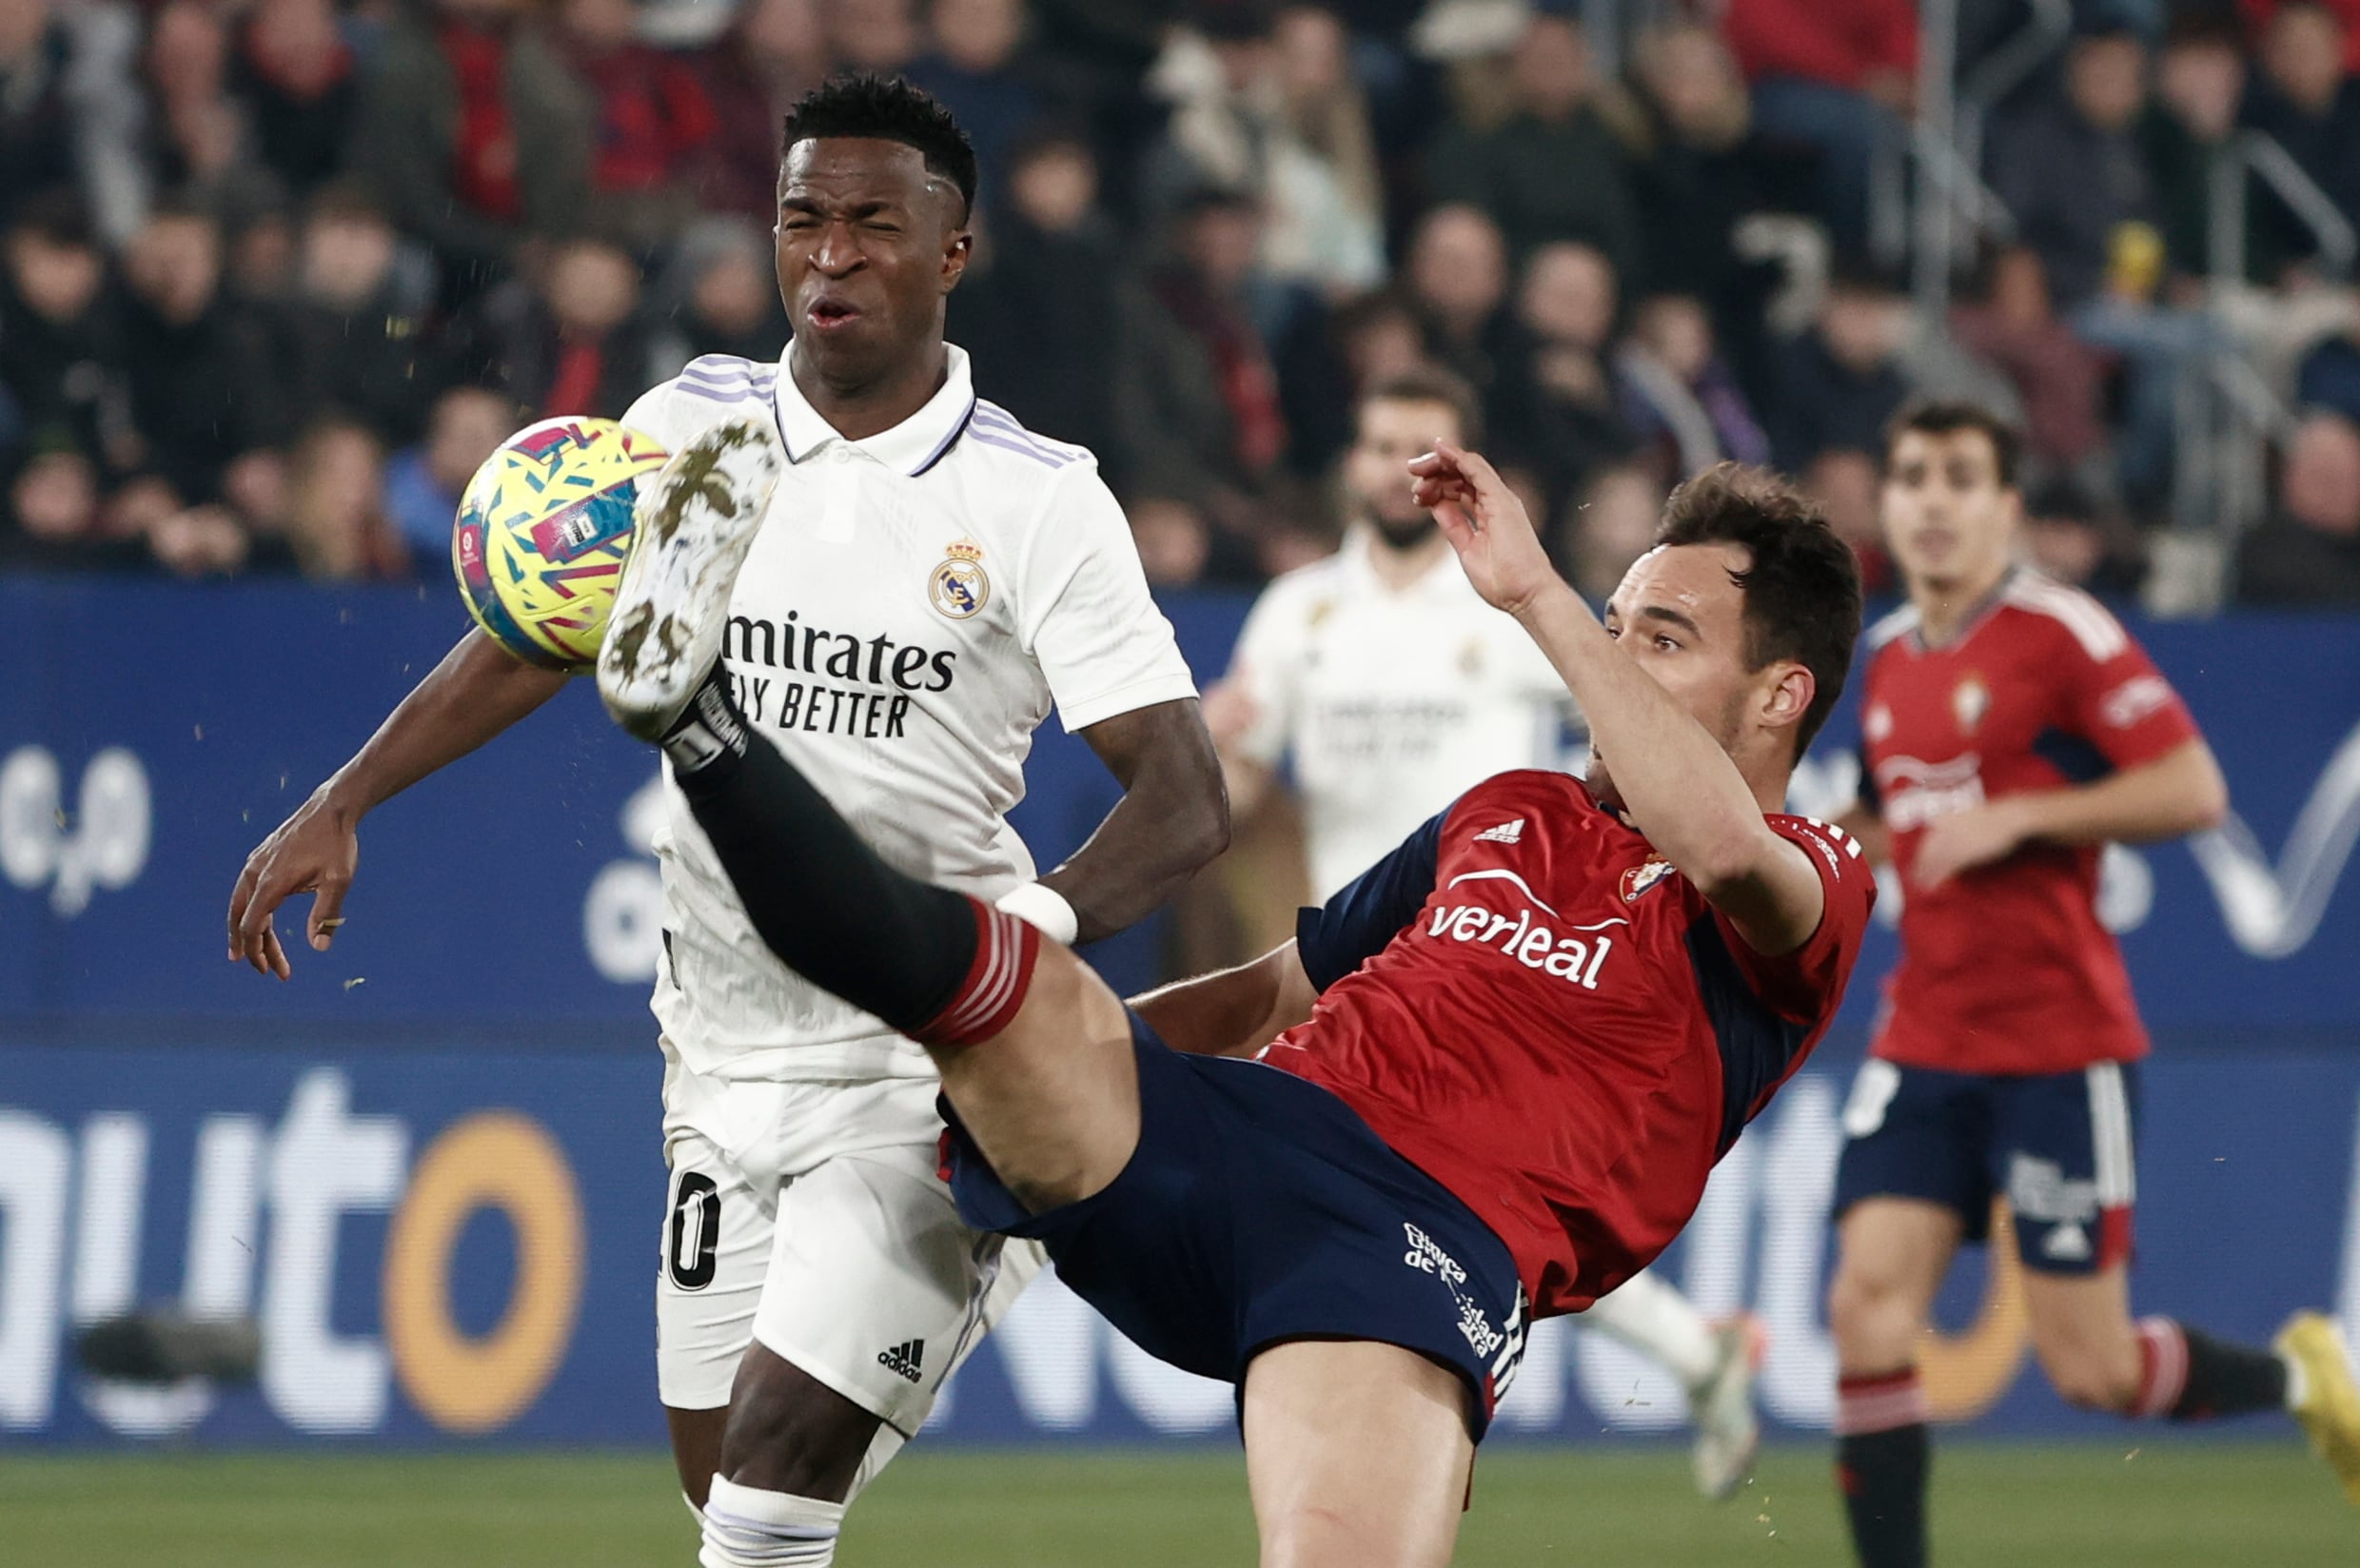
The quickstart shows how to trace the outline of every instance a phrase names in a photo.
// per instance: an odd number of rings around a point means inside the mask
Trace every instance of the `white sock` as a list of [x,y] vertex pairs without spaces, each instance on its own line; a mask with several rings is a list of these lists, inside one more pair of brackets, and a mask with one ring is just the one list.
[[1717,1346],[1713,1328],[1680,1291],[1643,1271],[1594,1303],[1580,1316],[1583,1325],[1603,1331],[1662,1363],[1692,1388],[1711,1376],[1717,1365]]
[[698,1559],[703,1568],[826,1568],[833,1563],[845,1504],[741,1486],[718,1475],[713,1480],[703,1517],[703,1543]]

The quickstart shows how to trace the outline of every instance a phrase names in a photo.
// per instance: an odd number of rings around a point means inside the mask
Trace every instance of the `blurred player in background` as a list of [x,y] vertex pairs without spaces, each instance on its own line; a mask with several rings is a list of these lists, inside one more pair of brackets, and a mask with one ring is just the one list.
[[[954,1118],[944,1154],[963,1213],[979,1225],[1045,1241],[1068,1283],[1144,1349],[1185,1370],[1235,1382],[1263,1562],[1297,1568],[1427,1567],[1450,1558],[1479,1441],[1520,1360],[1527,1318],[1579,1310],[1638,1271],[1687,1223],[1714,1165],[1809,1053],[1836,1012],[1876,895],[1873,870],[1839,829],[1779,813],[1797,755],[1835,703],[1861,620],[1852,552],[1795,493],[1763,475],[1724,467],[1692,480],[1668,500],[1658,545],[1630,569],[1601,621],[1550,567],[1521,504],[1484,460],[1445,442],[1413,470],[1473,583],[1540,643],[1593,722],[1587,783],[1561,772],[1511,771],[1474,786],[1258,960],[1124,1004],[1065,949],[974,897],[917,881],[885,863],[738,709],[717,671],[728,581],[754,538],[745,507],[778,463],[768,430],[749,421],[719,427],[677,457],[645,498],[598,677],[610,715],[660,747],[762,938],[785,963],[927,1044]],[[767,1562],[801,1562],[786,1540]]]
[[[1227,842],[1217,761],[1170,626],[1150,598],[1124,518],[1088,452],[1035,436],[974,393],[965,354],[943,341],[944,304],[970,257],[975,158],[949,111],[906,84],[860,76],[835,80],[803,99],[786,119],[776,268],[796,335],[777,364],[708,355],[635,402],[622,422],[676,452],[715,423],[750,414],[782,434],[788,468],[728,610],[726,663],[747,713],[900,870],[994,900],[1068,942],[1106,936],[1150,912]],[[664,1135],[672,1184],[658,1289],[659,1378],[684,1491],[703,1514],[707,1565],[831,1561],[843,1505],[921,1424],[942,1382],[1038,1266],[1038,1250],[969,1230],[936,1172],[935,1073],[921,1049],[783,969],[764,948],[677,789],[667,784],[668,823],[659,841],[665,935],[654,999],[665,1058]],[[565,677],[521,665],[472,632],[334,777],[251,855],[230,906],[232,957],[287,975],[270,915],[292,893],[315,889],[310,944],[324,951],[341,924],[364,813],[508,728],[553,696]],[[1080,853],[1041,879],[1003,816],[1022,794],[1021,762],[1052,702],[1124,784],[1127,794]]]
[[[1303,810],[1311,897],[1324,902],[1392,850],[1412,830],[1486,777],[1517,768],[1563,766],[1567,688],[1531,639],[1474,591],[1445,536],[1414,495],[1407,462],[1441,442],[1480,442],[1480,408],[1470,387],[1448,372],[1429,366],[1380,382],[1360,399],[1342,477],[1350,523],[1336,556],[1281,577],[1262,594],[1244,626],[1228,678],[1207,695],[1207,716],[1220,748],[1234,816],[1243,822],[1268,795],[1282,759],[1289,759]],[[1587,1310],[1582,1320],[1664,1363],[1685,1384],[1698,1433],[1693,1455],[1697,1483],[1708,1497],[1728,1497],[1746,1477],[1760,1440],[1751,1392],[1760,1331],[1749,1315],[1710,1323],[1672,1286],[1642,1273]]]
[[2291,1318],[2273,1351],[2227,1343],[2167,1318],[2134,1320],[2128,1307],[2139,1062],[2149,1049],[2118,950],[2094,911],[2101,846],[2170,838],[2218,823],[2227,808],[2224,778],[2183,703],[2141,649],[2097,601],[2014,563],[2021,510],[2016,431],[1975,405],[1937,402],[1903,412],[1889,436],[1882,504],[1885,529],[1910,601],[1869,631],[1862,696],[1862,796],[1840,821],[1897,866],[1903,883],[1902,951],[1874,1043],[1846,1107],[1836,1202],[1840,1254],[1828,1308],[1839,1357],[1839,1475],[1863,1568],[1912,1568],[1926,1561],[1927,1404],[1916,1361],[1934,1298],[1960,1243],[1984,1241],[1995,1194],[2009,1200],[2036,1352],[2054,1387],[2075,1406],[2180,1421],[2281,1409],[2294,1413],[2360,1502],[2360,1401],[2335,1328],[2316,1313]]

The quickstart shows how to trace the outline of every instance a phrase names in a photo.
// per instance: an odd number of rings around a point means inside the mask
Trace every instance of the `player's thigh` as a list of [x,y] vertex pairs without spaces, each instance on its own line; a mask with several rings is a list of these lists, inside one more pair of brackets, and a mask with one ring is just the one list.
[[1242,1401],[1243,1432],[1264,1568],[1408,1568],[1448,1563],[1467,1492],[1473,1455],[1467,1414],[1468,1388],[1461,1375],[1411,1351],[1376,1342],[1307,1340],[1277,1344],[1256,1355],[1247,1369]]
[[[828,1159],[797,1176],[781,1191],[772,1257],[753,1327],[755,1341],[809,1378],[907,1437],[920,1428],[943,1382],[1013,1296],[1006,1270],[1030,1278],[1039,1255],[1030,1247],[1010,1251],[1001,1238],[964,1225],[936,1170],[937,1140],[931,1136]],[[913,1080],[912,1091],[931,1099],[932,1084]]]
[[1068,949],[1044,944],[1024,1006],[1005,1031],[976,1046],[937,1053],[945,1091],[966,1131],[1007,1189],[1032,1213],[1070,1204],[1099,1192],[1118,1175],[1138,1145],[1140,1118],[1137,1068],[1129,1016],[1118,997]]
[[1847,1137],[1838,1167],[1835,1200],[1840,1255],[1830,1293],[1830,1314],[1840,1345],[1889,1340],[1922,1320],[1960,1241],[1980,1239],[1989,1210],[1988,1142],[1991,1117],[1988,1097],[1977,1080],[1871,1059],[1862,1065],[1843,1108],[1841,1126]]
[[680,1412],[718,1411],[728,1404],[737,1368],[748,1342],[773,1251],[774,1219],[768,1194],[757,1190],[744,1171],[700,1133],[678,1131],[666,1144],[670,1177],[660,1230],[657,1295],[659,1396],[665,1406]]

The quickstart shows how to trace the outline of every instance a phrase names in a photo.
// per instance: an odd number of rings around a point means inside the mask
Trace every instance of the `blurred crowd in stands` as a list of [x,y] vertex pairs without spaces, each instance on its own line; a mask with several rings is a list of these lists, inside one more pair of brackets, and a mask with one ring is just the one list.
[[[2235,594],[2250,602],[2360,604],[2360,299],[2296,205],[2257,186],[2225,218],[2216,164],[2234,137],[2264,131],[2346,221],[2360,225],[2360,0],[2077,0],[2075,31],[1991,116],[1979,170],[2013,223],[1932,319],[1875,243],[1878,148],[1902,138],[1920,88],[1917,9],[1908,0],[0,0],[0,565],[368,580],[442,575],[457,490],[499,440],[532,418],[615,414],[697,353],[777,357],[787,334],[769,259],[780,112],[833,69],[903,72],[954,108],[984,162],[976,259],[950,311],[982,390],[1036,429],[1096,450],[1159,583],[1253,583],[1333,547],[1332,475],[1357,387],[1416,361],[1439,361],[1481,389],[1490,449],[1532,500],[1570,577],[1602,593],[1642,542],[1668,486],[1722,458],[1774,462],[1805,479],[1880,582],[1876,456],[1882,422],[1913,394],[1976,395],[2026,423],[2031,548],[2051,572],[2107,593],[2134,593],[2173,509],[2179,392],[2197,359],[2233,351],[2288,415],[2271,459],[2271,514],[2235,542]],[[2020,24],[2024,0],[1959,0],[1961,72]],[[2220,274],[2224,221],[2243,267]]]

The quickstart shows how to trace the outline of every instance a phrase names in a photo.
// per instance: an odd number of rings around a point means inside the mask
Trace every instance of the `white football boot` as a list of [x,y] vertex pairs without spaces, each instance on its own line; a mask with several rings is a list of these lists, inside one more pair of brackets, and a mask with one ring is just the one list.
[[1741,1312],[1714,1326],[1717,1354],[1713,1373],[1687,1391],[1696,1433],[1691,1456],[1696,1482],[1701,1493],[1717,1500],[1729,1499],[1750,1476],[1760,1447],[1760,1433],[1752,1390],[1763,1353],[1766,1337],[1757,1318]]
[[785,461],[780,440],[768,422],[735,418],[711,427],[675,454],[641,493],[635,507],[633,546],[621,571],[596,672],[600,695],[608,713],[621,728],[644,740],[659,740],[674,725],[719,657],[735,581],[757,533]]

